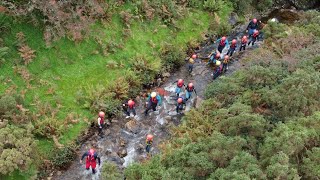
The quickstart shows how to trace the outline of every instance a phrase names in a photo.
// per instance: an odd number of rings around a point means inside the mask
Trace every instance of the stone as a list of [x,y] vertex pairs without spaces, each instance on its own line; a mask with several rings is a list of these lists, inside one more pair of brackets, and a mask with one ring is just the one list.
[[122,157],[120,160],[121,165],[122,164],[126,163],[125,162],[125,161]]
[[57,171],[57,175],[59,176],[63,173],[61,171]]
[[139,153],[143,153],[144,151],[145,146],[143,144],[139,144],[136,148],[136,149]]
[[124,148],[120,148],[118,152],[118,156],[121,158],[125,157],[126,155],[127,157],[127,150]]
[[172,120],[172,116],[166,116],[164,119],[168,121]]
[[125,128],[129,131],[135,134],[138,133],[139,127],[139,125],[137,121],[135,120],[131,120],[129,121],[125,124]]
[[123,147],[126,145],[126,141],[122,138],[120,138],[120,146]]
[[104,133],[105,137],[106,136],[110,135],[111,132],[108,128]]
[[118,120],[112,119],[114,120],[111,120],[112,123],[118,123]]

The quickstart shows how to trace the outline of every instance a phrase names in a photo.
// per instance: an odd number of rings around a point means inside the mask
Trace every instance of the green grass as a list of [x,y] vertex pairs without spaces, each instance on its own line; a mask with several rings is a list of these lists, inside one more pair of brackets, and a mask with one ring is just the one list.
[[[19,58],[15,44],[16,39],[15,36],[17,32],[22,32],[26,35],[27,43],[32,49],[36,50],[37,57],[27,67],[31,74],[33,79],[31,83],[34,88],[27,91],[25,99],[25,107],[36,112],[35,106],[32,105],[37,97],[40,101],[49,103],[56,107],[57,101],[61,103],[62,107],[56,117],[62,120],[70,113],[74,113],[79,114],[81,118],[93,118],[97,115],[92,113],[88,110],[83,108],[76,103],[75,95],[80,88],[89,89],[101,84],[106,86],[120,76],[124,74],[129,67],[129,63],[131,58],[138,54],[144,54],[160,64],[159,50],[165,42],[181,47],[185,46],[187,42],[201,37],[201,33],[207,29],[212,18],[209,14],[196,10],[194,10],[177,22],[178,30],[166,27],[158,20],[143,23],[134,21],[131,26],[131,36],[125,40],[122,34],[123,25],[120,19],[119,15],[114,15],[111,22],[104,24],[96,24],[92,29],[101,33],[100,37],[106,42],[110,42],[114,40],[116,44],[123,44],[123,49],[117,49],[115,54],[110,54],[106,57],[100,54],[91,53],[100,49],[98,45],[91,36],[81,43],[77,44],[65,38],[53,43],[51,48],[47,48],[43,40],[41,28],[25,23],[16,23],[12,24],[11,31],[4,38],[5,45],[11,48],[10,55],[6,64],[0,68],[1,76],[12,79],[12,83],[0,84],[0,93],[3,93],[10,85],[15,84],[18,92],[26,88],[26,84],[20,76],[14,73],[12,68],[15,60]],[[60,143],[65,144],[75,139],[79,134],[88,125],[82,120],[79,124],[73,125],[64,133],[60,139]],[[38,145],[41,155],[49,157],[51,152],[54,147],[52,140],[44,139],[38,139]],[[106,68],[106,63],[111,60],[124,63],[126,67],[112,70]],[[27,174],[15,172],[6,179],[23,179],[22,176],[30,177],[28,170]],[[53,95],[45,94],[50,87],[54,87],[55,91]],[[49,85],[40,85],[39,81],[47,81]],[[150,41],[156,45],[153,49],[150,45]]]

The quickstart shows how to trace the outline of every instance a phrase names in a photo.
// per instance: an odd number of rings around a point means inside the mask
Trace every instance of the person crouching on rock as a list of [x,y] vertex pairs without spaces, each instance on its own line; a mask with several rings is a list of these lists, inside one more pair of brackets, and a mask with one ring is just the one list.
[[81,161],[80,159],[80,164],[82,164],[82,160],[86,157],[86,169],[89,170],[91,166],[92,172],[94,175],[96,171],[95,172],[96,164],[96,160],[98,160],[98,164],[100,167],[100,158],[97,153],[96,153],[94,149],[90,149],[89,151],[84,153],[82,156]]
[[151,148],[153,141],[153,135],[149,134],[147,135],[146,144],[146,151],[149,156]]
[[125,112],[127,116],[125,117],[128,118],[129,118],[131,114],[132,113],[135,117],[136,115],[135,106],[135,102],[131,99],[122,105],[124,106],[122,107],[126,107],[126,111]]
[[177,101],[176,110],[177,114],[181,114],[180,110],[181,111],[182,111],[185,104],[185,101],[183,97],[179,97]]
[[150,96],[148,98],[146,103],[147,107],[146,111],[145,112],[145,116],[147,116],[149,110],[153,109],[153,111],[156,111],[157,106],[160,106],[161,104],[161,97],[159,95],[158,96],[156,92],[152,92]]

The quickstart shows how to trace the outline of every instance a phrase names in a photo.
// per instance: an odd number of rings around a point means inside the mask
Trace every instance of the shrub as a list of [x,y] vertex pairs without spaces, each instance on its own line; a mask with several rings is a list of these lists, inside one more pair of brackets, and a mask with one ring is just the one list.
[[108,161],[103,164],[102,168],[101,172],[102,171],[101,175],[102,179],[109,180],[115,180],[122,179],[122,175],[121,175],[119,170],[117,166],[113,163]]
[[34,125],[35,129],[34,132],[35,134],[43,137],[52,138],[52,136],[59,136],[66,130],[66,126],[63,121],[59,120],[55,118],[50,117],[46,117],[43,119],[38,119],[34,121]]
[[31,160],[36,156],[37,152],[36,147],[37,147],[36,142],[33,137],[32,133],[33,126],[29,123],[25,128],[21,128],[13,125],[8,125],[4,128],[0,128],[0,165],[1,163],[0,170],[0,174],[8,174],[16,170],[24,171],[28,169],[33,161]]
[[170,44],[166,44],[162,47],[161,52],[163,70],[164,69],[168,71],[179,68],[180,66],[184,64],[184,59],[185,55],[184,51],[180,48],[172,45]]
[[306,157],[303,158],[303,161],[302,170],[306,179],[316,179],[320,177],[320,149],[319,147],[315,147],[306,152]]
[[247,1],[239,0],[229,0],[232,2],[233,6],[237,13],[242,14],[240,15],[245,15],[245,13],[247,13],[250,8],[251,4],[252,4],[252,0],[245,0]]
[[0,47],[0,67],[6,62],[5,58],[8,53],[9,49],[8,47]]
[[51,159],[52,163],[56,168],[63,169],[67,169],[69,166],[77,156],[77,154],[72,145],[70,145],[60,149],[56,149],[52,158]]
[[223,2],[222,0],[205,0],[204,3],[203,7],[205,7],[203,8],[212,12],[216,12],[220,10],[222,6]]

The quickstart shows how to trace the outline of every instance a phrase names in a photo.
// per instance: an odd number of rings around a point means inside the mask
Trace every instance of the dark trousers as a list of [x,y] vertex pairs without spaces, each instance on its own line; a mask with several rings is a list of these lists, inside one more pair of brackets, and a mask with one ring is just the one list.
[[250,41],[249,41],[248,45],[250,45],[250,43],[252,43],[252,47],[253,46],[257,39],[257,37],[251,37]]
[[235,50],[235,48],[229,48],[228,53],[227,51],[227,55],[228,55],[232,56]]
[[218,45],[220,46],[218,46],[218,50],[221,54],[225,46]]
[[100,127],[98,127],[98,135],[101,136],[103,135],[104,124],[102,124],[100,129]]
[[183,110],[183,104],[177,104],[176,108],[176,112],[179,113],[179,110]]
[[[221,73],[220,70],[216,70],[214,73],[213,77],[214,81],[220,74]],[[219,66],[218,68],[220,68]]]
[[151,103],[149,102],[147,106],[147,108],[145,112],[145,115],[147,115],[149,110],[153,109],[151,110],[156,111],[157,104],[155,103]]
[[223,71],[224,73],[227,69],[228,65],[227,63],[223,63],[222,73]]
[[149,153],[150,153],[151,147],[151,145],[146,145],[146,152]]
[[188,71],[191,72],[193,71],[193,64],[189,64],[188,67]]
[[242,44],[239,50],[240,52],[243,48],[244,51],[246,48],[246,44]]
[[133,113],[134,117],[136,114],[136,112],[134,108],[127,108],[126,114],[128,115],[126,116],[130,116],[130,113]]

